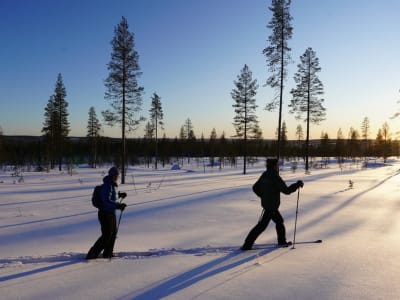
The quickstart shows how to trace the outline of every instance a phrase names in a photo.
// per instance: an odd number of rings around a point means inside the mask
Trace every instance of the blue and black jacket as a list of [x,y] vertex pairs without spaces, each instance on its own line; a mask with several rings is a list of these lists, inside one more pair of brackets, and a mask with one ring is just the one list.
[[102,201],[103,203],[101,211],[115,214],[115,210],[117,209],[118,204],[117,199],[118,201],[118,187],[117,182],[113,181],[112,177],[108,175],[103,178],[103,183],[101,193]]

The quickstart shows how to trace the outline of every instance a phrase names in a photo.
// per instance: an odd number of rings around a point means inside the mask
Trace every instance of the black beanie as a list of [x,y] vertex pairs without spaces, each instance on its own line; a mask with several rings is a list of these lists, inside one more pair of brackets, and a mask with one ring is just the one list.
[[267,160],[267,169],[271,169],[275,168],[276,164],[277,166],[278,160],[275,158],[270,158],[268,159]]

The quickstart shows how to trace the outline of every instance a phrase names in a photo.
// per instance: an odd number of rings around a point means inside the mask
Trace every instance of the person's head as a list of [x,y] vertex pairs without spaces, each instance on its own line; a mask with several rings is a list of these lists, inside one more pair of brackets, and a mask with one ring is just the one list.
[[119,171],[117,167],[114,166],[109,169],[108,174],[113,180],[113,181],[117,181],[119,175]]
[[267,161],[267,169],[273,169],[278,170],[279,166],[278,163],[278,159],[274,158],[268,158]]

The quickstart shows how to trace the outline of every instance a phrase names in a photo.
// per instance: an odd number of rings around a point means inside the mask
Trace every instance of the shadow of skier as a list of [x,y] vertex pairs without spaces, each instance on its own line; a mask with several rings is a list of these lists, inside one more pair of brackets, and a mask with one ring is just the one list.
[[266,247],[268,248],[244,252],[240,250],[235,251],[199,266],[195,268],[156,284],[143,291],[137,291],[119,299],[133,299],[137,300],[160,299],[172,295],[201,281],[241,266],[254,260],[256,265],[258,259],[280,248],[272,247]]

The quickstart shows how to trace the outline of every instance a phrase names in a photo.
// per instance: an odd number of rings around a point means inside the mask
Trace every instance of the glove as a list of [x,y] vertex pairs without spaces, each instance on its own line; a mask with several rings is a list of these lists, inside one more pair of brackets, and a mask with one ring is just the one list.
[[118,192],[118,197],[124,199],[127,195],[127,193],[123,192]]
[[303,188],[304,184],[303,181],[299,180],[297,182],[298,187],[299,187]]
[[116,208],[122,211],[126,208],[127,205],[124,203],[117,203],[117,207]]

